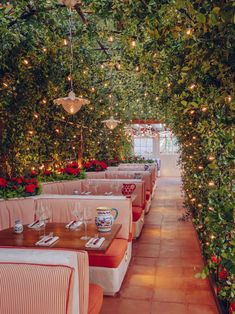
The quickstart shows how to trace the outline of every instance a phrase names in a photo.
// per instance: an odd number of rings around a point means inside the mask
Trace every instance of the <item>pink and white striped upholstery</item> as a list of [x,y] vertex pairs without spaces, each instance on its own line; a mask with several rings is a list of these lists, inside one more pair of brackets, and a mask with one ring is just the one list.
[[123,196],[103,196],[89,195],[85,196],[73,195],[69,196],[61,195],[43,195],[37,197],[35,207],[38,202],[46,205],[51,209],[52,215],[51,222],[62,222],[66,223],[74,219],[73,212],[76,204],[79,204],[81,209],[85,207],[90,207],[94,221],[97,215],[96,208],[101,206],[112,207],[117,208],[119,213],[115,223],[119,223],[123,225],[119,232],[117,237],[123,239],[129,239],[129,236],[132,230],[132,207],[131,200],[126,198]]
[[15,263],[11,262],[5,263],[0,262],[0,279],[1,277],[0,290],[1,299],[0,306],[0,314],[11,314],[15,313],[24,314],[39,314],[43,313],[58,314],[68,314],[72,313],[72,293],[74,274],[74,269],[70,267],[60,265],[60,266],[42,264],[40,265],[33,264]]
[[[116,180],[110,179],[90,179],[88,180],[81,180],[81,189],[84,191],[88,191],[92,192],[93,195],[104,195],[105,192],[112,192],[114,196],[115,195],[121,195],[121,191],[124,183],[133,183],[137,186],[134,192],[135,196],[136,196],[133,202],[133,205],[138,206],[144,208],[145,204],[145,184],[142,180],[132,179],[114,179]],[[88,185],[89,183],[89,187],[88,189]]]
[[15,220],[20,219],[26,224],[31,223],[34,219],[34,200],[33,196],[28,198],[18,198],[6,200],[1,200],[0,203],[0,230],[8,228],[13,226],[15,222]]
[[128,170],[132,171],[136,171],[140,170],[144,171],[145,164],[146,165],[150,166],[148,170],[151,172],[152,176],[153,183],[154,182],[156,181],[157,173],[157,167],[155,163],[137,164],[131,164],[125,163],[127,164],[123,164],[119,165],[118,170],[121,171],[128,171]]
[[70,180],[72,181],[68,181],[54,182],[42,183],[42,194],[50,194],[67,195],[71,195],[76,191],[80,192],[81,190],[81,180]]
[[87,172],[86,174],[86,178],[89,179],[104,179],[105,177],[105,171],[102,171],[98,172]]
[[89,280],[88,257],[87,253],[82,251],[78,252],[71,251],[47,249],[48,250],[36,249],[0,248],[0,297],[1,295],[0,310],[0,314],[33,314],[52,313],[58,314],[62,313],[77,314],[87,314],[88,310],[89,286]]
[[151,179],[151,173],[148,171],[128,171],[130,170],[123,171],[119,170],[121,171],[106,171],[106,178],[109,179],[122,179],[120,178],[127,179],[135,179],[135,175],[138,174],[140,174],[141,178],[145,183],[146,190],[148,190],[152,192],[153,188],[153,183]]

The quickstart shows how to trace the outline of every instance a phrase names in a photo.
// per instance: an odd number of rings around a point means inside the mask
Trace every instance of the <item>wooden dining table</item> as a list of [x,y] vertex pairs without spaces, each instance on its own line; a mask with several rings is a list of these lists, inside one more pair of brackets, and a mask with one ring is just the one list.
[[[91,223],[87,223],[87,235],[90,237],[103,237],[106,239],[99,248],[88,248],[84,245],[89,241],[80,239],[85,235],[84,227],[82,226],[76,229],[69,229],[65,227],[67,225],[64,223],[48,223],[45,228],[34,229],[30,228],[26,225],[24,225],[24,229],[22,233],[18,234],[14,233],[14,228],[10,228],[6,229],[0,231],[0,247],[5,247],[38,248],[42,249],[48,248],[67,249],[93,251],[101,253],[105,253],[110,246],[113,241],[116,237],[118,233],[121,228],[121,224],[114,224],[110,232],[105,232],[99,233],[95,224]],[[42,236],[50,234],[53,233],[53,236],[57,236],[60,238],[50,246],[37,246],[36,244]]]

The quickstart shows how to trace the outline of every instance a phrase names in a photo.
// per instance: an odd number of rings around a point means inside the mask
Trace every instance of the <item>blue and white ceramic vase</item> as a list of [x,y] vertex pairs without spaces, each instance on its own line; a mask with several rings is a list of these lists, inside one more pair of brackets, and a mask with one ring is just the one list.
[[[116,219],[118,215],[118,210],[115,208],[103,207],[99,207],[95,210],[97,210],[97,215],[95,219],[95,223],[99,232],[110,232],[113,224]],[[115,216],[112,215],[112,212],[115,212]]]

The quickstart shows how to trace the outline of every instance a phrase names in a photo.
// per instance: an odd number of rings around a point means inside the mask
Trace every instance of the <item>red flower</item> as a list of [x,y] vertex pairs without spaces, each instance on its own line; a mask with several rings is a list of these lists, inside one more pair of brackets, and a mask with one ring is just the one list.
[[217,293],[218,294],[219,294],[222,288],[223,287],[219,285],[219,286],[216,287]]
[[67,168],[79,168],[78,163],[76,162],[71,162],[67,164],[66,167]]
[[30,174],[31,177],[35,177],[39,174],[34,170],[32,170]]
[[227,278],[229,274],[226,268],[222,266],[220,266],[219,269],[218,277],[220,281],[225,281]]
[[0,178],[0,188],[6,188],[7,184],[7,182],[4,178]]
[[43,174],[43,175],[48,176],[49,176],[53,173],[51,172],[53,171],[46,169]]
[[229,308],[229,314],[234,314],[235,310],[235,302],[231,302]]
[[18,186],[14,185],[12,186],[13,190],[16,190],[18,188],[16,187]]
[[11,179],[11,182],[15,182],[17,184],[22,184],[23,180],[22,177],[15,177]]
[[211,259],[212,262],[216,264],[218,264],[220,260],[217,256],[212,256]]
[[75,168],[68,167],[64,168],[63,172],[68,174],[76,176],[77,175],[80,173],[80,169],[79,168]]
[[31,183],[25,186],[25,192],[28,193],[34,193],[36,188],[36,185],[32,183]]

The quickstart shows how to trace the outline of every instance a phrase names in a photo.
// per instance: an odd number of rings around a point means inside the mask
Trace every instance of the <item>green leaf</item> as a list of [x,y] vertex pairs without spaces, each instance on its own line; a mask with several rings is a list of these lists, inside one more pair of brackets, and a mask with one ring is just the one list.
[[198,22],[202,23],[203,24],[207,23],[206,22],[206,16],[204,14],[200,13],[197,15],[197,18]]

